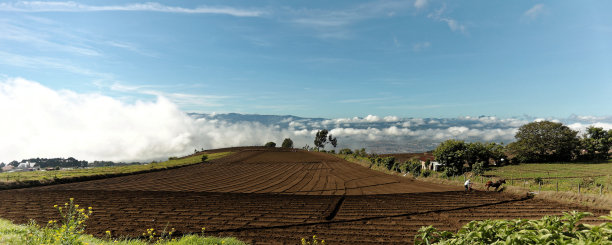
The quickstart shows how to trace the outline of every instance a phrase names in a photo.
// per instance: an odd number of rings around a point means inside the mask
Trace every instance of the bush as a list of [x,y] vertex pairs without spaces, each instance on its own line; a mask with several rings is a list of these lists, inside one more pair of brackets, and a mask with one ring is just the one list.
[[274,142],[268,142],[263,146],[267,147],[271,147],[272,148],[276,147],[276,143]]
[[201,161],[204,162],[206,162],[208,158],[208,156],[206,155],[202,155]]
[[354,153],[353,152],[351,149],[345,148],[344,149],[340,149],[339,152],[339,154],[349,155]]
[[[608,222],[597,225],[593,225],[583,224],[579,222],[582,218],[591,215],[590,213],[573,211],[565,214],[561,217],[557,216],[546,216],[539,220],[528,220],[524,219],[508,220],[496,220],[472,221],[461,228],[456,234],[446,231],[439,231],[432,226],[422,227],[418,232],[415,238],[415,244],[503,244],[612,244],[612,223]],[[601,218],[612,221],[612,211],[609,216],[602,216]]]
[[60,212],[60,220],[50,220],[47,224],[47,226],[42,228],[32,221],[28,227],[28,235],[27,233],[25,244],[75,244],[80,245],[85,243],[81,239],[86,225],[84,223],[93,212],[91,206],[87,210],[84,208],[79,208],[79,204],[74,204],[74,199],[72,198],[62,206],[56,205],[53,206]]
[[425,169],[427,170],[423,170],[421,173],[422,178],[423,177],[427,177],[431,176],[432,172],[431,170]]
[[480,162],[473,164],[472,169],[472,173],[479,176],[483,174],[484,174],[485,170],[485,166],[484,162]]
[[293,141],[289,138],[285,138],[283,142],[282,141],[282,146],[280,147],[285,148],[293,148]]
[[538,177],[534,178],[534,180],[535,184],[543,184],[544,182],[542,178],[543,177]]
[[452,166],[445,166],[443,173],[442,171],[442,176],[445,177],[449,178],[450,177],[459,175],[463,172],[461,172],[456,168],[458,167]]
[[415,177],[416,177],[420,176],[422,168],[422,165],[417,161],[412,161],[408,163],[410,173]]

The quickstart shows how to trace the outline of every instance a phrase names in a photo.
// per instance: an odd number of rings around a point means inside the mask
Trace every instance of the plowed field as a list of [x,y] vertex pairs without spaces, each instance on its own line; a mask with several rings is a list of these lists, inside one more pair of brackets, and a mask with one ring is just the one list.
[[[238,153],[211,162],[165,171],[76,183],[15,190],[0,191],[0,216],[23,224],[32,218],[40,222],[58,218],[52,204],[62,204],[72,196],[81,205],[94,207],[94,214],[88,222],[88,233],[101,235],[108,229],[116,235],[136,237],[148,228],[162,229],[167,226],[173,227],[180,233],[199,233],[204,226],[209,235],[234,236],[254,244],[297,244],[301,238],[316,235],[332,244],[393,244],[410,243],[420,226],[433,225],[442,229],[453,230],[470,220],[496,218],[536,218],[582,208],[489,192],[464,193],[460,188],[421,182],[376,172],[323,153],[283,151],[257,148],[242,148]],[[597,214],[605,214],[600,210],[588,210]]]

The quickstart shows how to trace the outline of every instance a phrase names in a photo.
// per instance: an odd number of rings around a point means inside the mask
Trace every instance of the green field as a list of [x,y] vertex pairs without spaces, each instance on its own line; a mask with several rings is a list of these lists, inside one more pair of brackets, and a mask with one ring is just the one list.
[[[601,163],[548,163],[528,164],[512,165],[495,168],[485,172],[484,176],[496,176],[493,178],[501,178],[506,179],[507,184],[528,188],[535,191],[540,190],[540,182],[542,191],[567,191],[578,192],[578,187],[580,184],[580,193],[586,193],[599,194],[600,190],[603,193],[609,193],[609,188],[612,187],[612,159],[607,162]],[[481,179],[477,177],[477,182]]]
[[[51,181],[57,179],[87,176],[106,175],[125,174],[144,171],[170,168],[189,165],[201,162],[202,156],[201,154],[178,159],[175,159],[157,163],[153,163],[138,165],[117,166],[105,167],[83,168],[66,170],[48,171],[15,172],[11,173],[0,173],[0,184],[21,181]],[[208,160],[214,160],[232,154],[232,152],[222,152],[220,153],[205,154],[208,156]]]

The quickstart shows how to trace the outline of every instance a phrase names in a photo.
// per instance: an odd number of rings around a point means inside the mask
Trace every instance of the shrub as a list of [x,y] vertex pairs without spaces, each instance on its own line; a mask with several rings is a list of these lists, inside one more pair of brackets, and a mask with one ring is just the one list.
[[543,184],[544,182],[542,178],[543,177],[538,177],[534,178],[534,180],[535,184]]
[[427,170],[423,170],[421,173],[422,178],[423,177],[427,177],[431,176],[432,172],[431,170],[425,169]]
[[[415,239],[415,244],[520,244],[612,244],[612,223],[609,222],[596,225],[581,224],[579,221],[584,217],[591,215],[590,213],[573,211],[568,213],[564,213],[562,217],[556,216],[546,216],[539,220],[527,220],[523,219],[509,220],[496,220],[472,221],[461,228],[456,234],[446,231],[439,231],[432,226],[422,227],[418,232]],[[601,218],[612,221],[612,211],[609,216],[602,216]]]
[[293,148],[293,141],[289,138],[285,138],[283,142],[282,143],[281,147],[284,148]]
[[208,158],[208,156],[206,155],[202,155],[202,159],[201,157],[202,162],[206,162]]
[[460,175],[461,173],[457,168],[456,166],[445,166],[443,171],[442,174],[443,176],[448,178],[449,177]]
[[484,174],[485,170],[485,163],[483,162],[478,162],[474,164],[473,163],[472,169],[472,173],[475,175],[480,175]]
[[314,236],[313,234],[312,239],[301,238],[301,244],[304,245],[324,245],[326,244],[325,240],[318,241],[318,240],[315,234]]
[[354,153],[353,152],[351,149],[345,148],[344,149],[340,149],[339,152],[339,154],[349,155]]
[[276,147],[276,143],[274,142],[268,142],[263,146],[268,147],[273,147],[271,148]]
[[415,177],[416,177],[420,176],[422,168],[422,165],[417,161],[412,161],[408,163],[409,165],[409,170],[411,174]]
[[81,235],[86,227],[85,222],[93,212],[91,206],[88,209],[80,208],[78,204],[74,204],[74,199],[70,197],[70,200],[62,206],[54,205],[55,208],[59,211],[61,219],[59,220],[50,220],[45,228],[40,228],[33,220],[28,227],[28,234],[25,243],[28,244],[72,244],[78,245],[85,244],[81,240]]

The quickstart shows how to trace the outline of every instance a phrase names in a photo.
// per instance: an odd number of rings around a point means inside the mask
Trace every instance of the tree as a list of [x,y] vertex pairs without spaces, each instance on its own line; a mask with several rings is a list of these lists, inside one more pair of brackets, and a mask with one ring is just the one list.
[[283,142],[282,143],[282,148],[293,148],[293,141],[289,138],[285,138]]
[[268,142],[263,146],[268,147],[272,147],[272,148],[276,147],[276,143],[274,142]]
[[501,159],[506,157],[504,151],[504,147],[501,145],[493,142],[484,144],[480,142],[475,142],[471,143],[466,143],[466,147],[465,158],[470,168],[472,168],[474,163],[482,162],[484,168],[488,167],[489,163],[491,159],[496,162],[501,162]]
[[509,150],[519,162],[550,162],[571,161],[576,155],[579,144],[579,140],[577,136],[577,132],[560,123],[545,121],[527,123],[520,127],[515,136],[516,141],[508,145]]
[[465,158],[471,170],[473,164],[480,162],[482,162],[484,166],[488,165],[489,159],[491,158],[491,154],[488,149],[486,145],[480,142],[475,142],[471,143],[466,143],[465,146],[466,146],[465,153]]
[[436,160],[445,166],[445,173],[450,176],[453,175],[457,175],[463,173],[463,166],[466,160],[466,151],[467,147],[465,141],[456,140],[450,139],[452,140],[447,140],[441,143],[433,152]]
[[331,135],[330,133],[328,139],[331,144],[334,148],[335,149],[337,145],[337,139],[336,137],[332,137],[332,133]]
[[326,129],[321,130],[317,131],[314,141],[315,148],[316,146],[318,151],[319,149],[320,148],[324,148],[324,144],[325,145],[327,140],[328,130]]
[[609,158],[609,152],[612,145],[612,130],[606,131],[603,128],[591,126],[587,128],[587,131],[580,140],[580,144],[581,148],[584,152],[582,158],[586,160],[605,160]]

